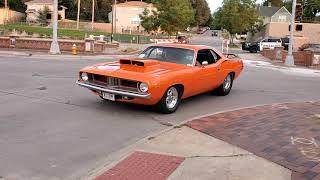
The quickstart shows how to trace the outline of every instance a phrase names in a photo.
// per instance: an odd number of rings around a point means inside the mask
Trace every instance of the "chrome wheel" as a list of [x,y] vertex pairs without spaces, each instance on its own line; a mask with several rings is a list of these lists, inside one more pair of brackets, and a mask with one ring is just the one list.
[[172,87],[167,91],[166,100],[166,104],[167,108],[172,109],[177,105],[179,96],[178,90],[174,87]]
[[232,82],[232,78],[230,74],[229,74],[224,81],[223,86],[224,89],[227,90],[231,87]]

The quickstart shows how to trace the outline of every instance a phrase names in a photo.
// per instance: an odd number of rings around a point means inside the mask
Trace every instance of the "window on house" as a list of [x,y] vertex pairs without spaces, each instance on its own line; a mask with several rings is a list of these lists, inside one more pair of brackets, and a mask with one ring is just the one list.
[[131,22],[131,24],[140,24],[141,23],[141,19],[138,17],[133,17],[135,18],[130,18]]
[[50,20],[52,15],[51,14],[47,14],[47,19]]
[[132,19],[131,24],[140,24],[140,21],[137,21],[133,20]]
[[286,22],[287,18],[286,16],[282,15],[281,16],[280,15],[278,19],[279,21],[280,22]]
[[303,25],[299,24],[297,25],[296,26],[296,31],[302,31],[303,29]]

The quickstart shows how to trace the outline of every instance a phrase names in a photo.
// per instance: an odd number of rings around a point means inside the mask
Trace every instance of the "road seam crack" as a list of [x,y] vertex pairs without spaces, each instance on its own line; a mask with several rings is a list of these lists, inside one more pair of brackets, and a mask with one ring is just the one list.
[[253,154],[236,154],[232,155],[223,155],[207,156],[200,156],[200,155],[184,157],[187,159],[202,158],[225,158],[240,157],[246,156],[250,156]]

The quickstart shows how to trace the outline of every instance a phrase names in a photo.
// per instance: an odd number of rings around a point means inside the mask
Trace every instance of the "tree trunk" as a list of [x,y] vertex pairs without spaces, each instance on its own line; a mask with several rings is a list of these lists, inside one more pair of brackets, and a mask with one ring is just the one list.
[[235,44],[233,43],[234,35],[234,34],[231,34],[231,39],[230,44]]

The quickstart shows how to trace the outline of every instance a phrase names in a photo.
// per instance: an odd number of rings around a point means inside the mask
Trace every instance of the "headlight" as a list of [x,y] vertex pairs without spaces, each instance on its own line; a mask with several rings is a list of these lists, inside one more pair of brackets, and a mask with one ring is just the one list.
[[142,93],[143,91],[144,93],[148,91],[148,85],[145,83],[140,83],[139,85],[139,89]]
[[81,79],[84,81],[88,81],[89,78],[87,73],[81,73]]

